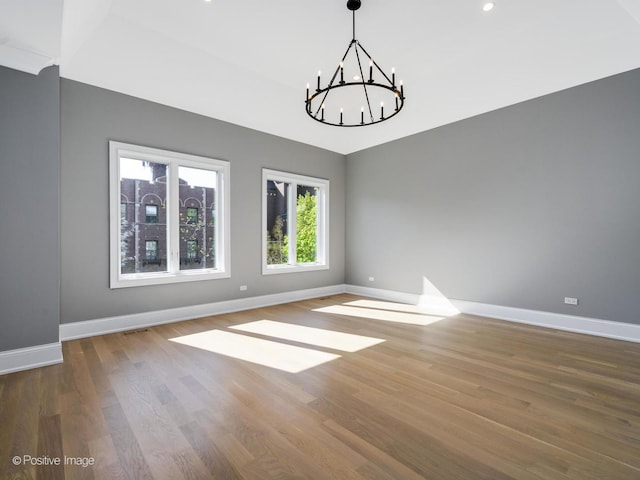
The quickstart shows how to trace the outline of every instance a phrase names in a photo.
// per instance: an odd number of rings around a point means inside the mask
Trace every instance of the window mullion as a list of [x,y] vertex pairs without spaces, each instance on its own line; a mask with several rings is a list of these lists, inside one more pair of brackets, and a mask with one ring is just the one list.
[[290,191],[288,196],[289,228],[289,264],[293,265],[297,265],[297,212],[297,185],[294,181],[289,184]]
[[324,249],[324,238],[322,230],[323,224],[324,223],[322,219],[323,213],[324,193],[322,188],[318,188],[316,195],[316,256],[315,263],[324,263],[324,257],[323,253]]
[[319,246],[318,250],[317,261],[323,264],[327,263],[327,252],[329,247],[326,242],[328,241],[327,231],[329,227],[327,220],[328,215],[327,212],[327,205],[328,201],[327,188],[319,188],[319,193],[317,213],[317,241]]
[[180,245],[179,240],[180,231],[179,210],[179,182],[178,165],[173,161],[169,166],[169,177],[167,183],[167,203],[166,207],[167,211],[167,243],[168,271],[175,274],[179,272],[179,249]]

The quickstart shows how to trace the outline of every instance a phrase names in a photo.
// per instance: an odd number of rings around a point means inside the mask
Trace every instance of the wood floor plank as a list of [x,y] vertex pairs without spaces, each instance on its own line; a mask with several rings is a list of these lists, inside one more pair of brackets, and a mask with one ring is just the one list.
[[110,434],[106,436],[90,440],[88,444],[89,451],[92,458],[97,461],[93,467],[94,477],[97,479],[108,478],[116,480],[121,480],[127,478],[119,459],[114,443],[114,439]]
[[[146,457],[144,456],[127,420],[126,417],[119,404],[117,404],[103,408],[102,411],[110,430],[114,445],[120,464],[121,470],[127,480],[148,480],[154,478],[148,465]],[[103,466],[105,462],[101,457],[95,460]]]
[[7,413],[15,415],[15,425],[7,459],[22,458],[21,463],[15,464],[13,462],[8,465],[8,478],[36,478],[38,467],[30,462],[25,462],[25,456],[38,457],[39,428],[40,424],[38,399],[40,391],[42,370],[37,369],[15,374],[18,378],[19,391],[17,393],[19,400],[14,411]]
[[195,421],[180,427],[184,435],[213,478],[223,478],[231,480],[242,478],[232,464],[218,448],[215,443],[214,439],[210,438],[207,432]]
[[[420,308],[343,294],[63,343],[64,364],[0,376],[0,478],[132,479],[325,480],[479,480],[640,480],[640,345],[463,314],[445,318],[420,313]],[[306,351],[340,354],[335,360],[295,373],[261,365],[259,356],[251,363],[171,340],[214,330],[298,347],[301,355]],[[283,339],[266,330],[248,332],[232,327],[263,320],[382,339],[382,343],[351,352],[313,344],[313,339]],[[12,464],[12,457],[28,455],[53,458],[82,457],[94,459],[91,467]]]
[[[47,457],[59,459],[64,459],[63,451],[62,434],[59,414],[52,416],[41,416],[39,420],[38,448],[37,453],[37,457]],[[38,476],[44,478],[55,480],[65,479],[65,466],[63,460],[60,465],[45,465],[39,468]]]
[[134,368],[125,373],[118,373],[110,375],[111,382],[124,414],[143,454],[148,460],[149,467],[155,478],[165,475],[169,478],[179,479],[187,477],[181,469],[181,464],[174,463],[173,456],[178,455],[182,462],[191,461],[192,472],[204,478],[205,472],[204,467],[197,457],[180,431],[153,392],[154,384],[159,380],[154,377],[151,369],[146,368],[145,362],[135,363]]
[[21,390],[26,377],[26,373],[21,372],[16,374],[0,376],[0,380],[3,386],[0,398],[2,408],[0,408],[0,436],[0,459],[6,459],[6,461],[0,461],[0,478],[8,478],[11,470],[16,470],[10,460],[18,453],[13,449],[14,433],[17,427],[18,417],[17,412],[19,407]]

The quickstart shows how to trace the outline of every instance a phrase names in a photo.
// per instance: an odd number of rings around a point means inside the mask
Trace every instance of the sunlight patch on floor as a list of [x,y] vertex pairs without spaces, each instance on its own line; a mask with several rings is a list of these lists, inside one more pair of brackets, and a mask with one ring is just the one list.
[[323,329],[267,320],[261,320],[229,327],[232,329],[308,344],[316,346],[339,350],[347,352],[355,352],[381,343],[385,341],[384,339],[364,336]]
[[445,306],[419,305],[403,304],[378,300],[362,299],[344,303],[344,305],[382,310],[393,312],[398,312],[411,313],[421,315],[430,315],[440,317],[454,315],[459,313],[457,309],[447,308]]
[[218,330],[212,330],[170,339],[168,340],[234,358],[292,373],[298,373],[305,370],[339,358],[340,355],[285,344],[264,339],[260,339],[240,334]]
[[[369,319],[390,322],[426,326],[437,322],[443,319],[443,316],[436,316],[398,311],[387,309],[383,310],[375,308],[366,308],[351,306],[348,303],[343,305],[333,305],[315,309],[313,311],[333,314],[350,316]],[[389,305],[401,305],[399,304],[389,303]]]

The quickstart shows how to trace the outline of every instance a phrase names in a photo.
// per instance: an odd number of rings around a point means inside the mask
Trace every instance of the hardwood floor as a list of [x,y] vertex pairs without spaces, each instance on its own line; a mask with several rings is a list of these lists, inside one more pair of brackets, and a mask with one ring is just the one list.
[[[640,345],[464,315],[441,319],[417,313],[407,306],[340,295],[331,297],[160,326],[133,333],[118,333],[63,343],[65,364],[0,376],[0,478],[101,479],[354,479],[640,479]],[[326,347],[328,332],[293,328],[289,339],[276,338],[278,325],[261,319],[345,333],[334,340],[340,349]],[[260,365],[260,355],[272,348],[273,342],[299,347],[264,358],[283,369]],[[183,343],[205,339],[200,347],[214,349],[225,348],[253,361],[241,360]],[[215,329],[217,337],[189,336]],[[59,459],[63,465],[32,465]],[[93,465],[64,465],[71,461]]]

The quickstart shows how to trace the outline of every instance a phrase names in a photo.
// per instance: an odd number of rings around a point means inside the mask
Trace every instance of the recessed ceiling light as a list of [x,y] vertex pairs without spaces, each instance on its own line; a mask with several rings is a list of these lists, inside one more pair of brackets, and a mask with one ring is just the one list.
[[487,1],[483,6],[483,11],[488,12],[492,10],[495,6],[495,2],[491,1]]

